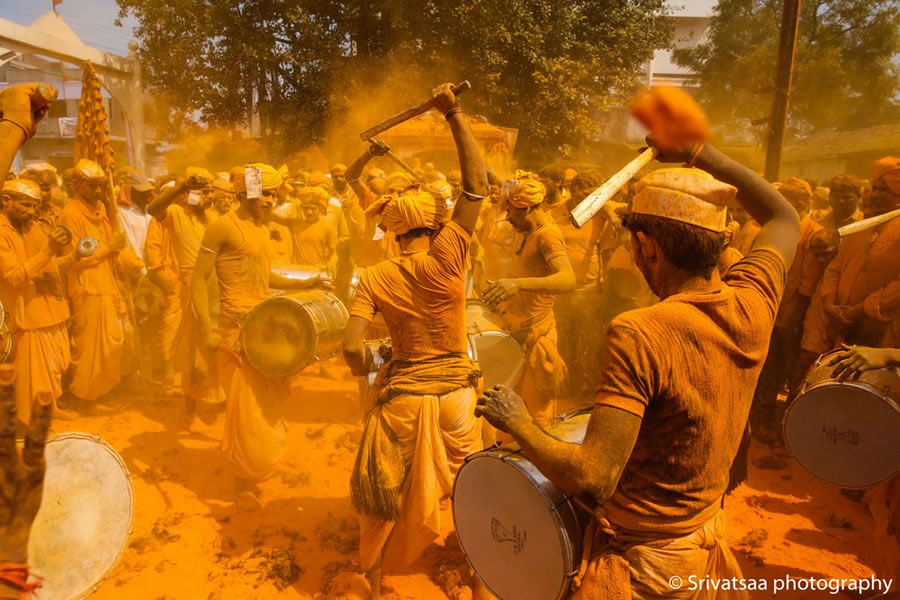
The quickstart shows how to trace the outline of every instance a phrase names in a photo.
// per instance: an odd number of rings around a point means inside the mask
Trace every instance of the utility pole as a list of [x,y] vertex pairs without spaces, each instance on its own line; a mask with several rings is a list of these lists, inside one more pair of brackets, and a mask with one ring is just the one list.
[[774,99],[769,122],[765,175],[770,182],[778,181],[786,123],[790,100],[793,71],[796,53],[801,0],[784,0],[776,71]]

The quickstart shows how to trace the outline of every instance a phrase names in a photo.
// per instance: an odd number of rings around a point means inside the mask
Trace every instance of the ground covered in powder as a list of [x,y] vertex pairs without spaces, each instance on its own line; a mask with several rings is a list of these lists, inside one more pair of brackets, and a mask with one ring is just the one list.
[[[356,383],[338,360],[331,360],[325,374],[315,365],[294,381],[292,397],[285,410],[288,426],[288,453],[272,478],[261,484],[263,509],[254,513],[238,512],[233,503],[233,479],[218,449],[224,417],[209,426],[195,420],[187,427],[183,400],[168,398],[152,388],[114,393],[104,414],[54,423],[54,432],[79,431],[100,434],[123,458],[131,473],[135,499],[133,531],[120,561],[93,597],[98,600],[145,599],[201,600],[286,598],[349,599],[367,598],[366,581],[357,573],[356,554],[360,537],[349,497],[349,478],[361,429],[361,415]],[[843,497],[838,489],[809,476],[783,451],[775,453],[763,445],[752,446],[750,480],[726,500],[730,542],[748,578],[802,577],[860,578],[872,575],[871,519],[864,507]],[[406,572],[386,576],[382,596],[388,600],[470,598],[471,575],[453,535],[447,536]],[[801,599],[825,597],[822,592],[795,592],[778,596]],[[772,593],[756,593],[751,598],[770,598]]]

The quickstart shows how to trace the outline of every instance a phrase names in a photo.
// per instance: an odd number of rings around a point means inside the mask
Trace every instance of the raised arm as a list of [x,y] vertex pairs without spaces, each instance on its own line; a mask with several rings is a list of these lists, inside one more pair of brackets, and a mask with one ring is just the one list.
[[483,201],[489,192],[486,167],[478,144],[468,124],[462,114],[456,97],[452,91],[452,85],[448,83],[440,86],[434,91],[435,109],[444,114],[448,122],[457,148],[462,178],[463,195],[456,203],[451,219],[470,234],[474,231]]
[[10,86],[0,92],[0,155],[0,175],[4,175],[9,171],[15,156],[19,149],[35,132],[37,124],[47,113],[50,107],[50,101],[40,101],[34,96],[38,86],[37,82]]

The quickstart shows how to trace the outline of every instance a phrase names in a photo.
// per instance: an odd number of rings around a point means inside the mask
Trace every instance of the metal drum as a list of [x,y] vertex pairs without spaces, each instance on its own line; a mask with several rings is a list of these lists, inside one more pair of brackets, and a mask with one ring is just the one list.
[[838,350],[821,355],[810,369],[797,397],[786,412],[784,420],[784,437],[788,448],[800,464],[816,477],[846,488],[860,488],[871,487],[892,477],[900,470],[900,374],[893,368],[865,371],[857,378],[841,382],[832,377],[833,368],[827,364]]
[[31,572],[44,580],[37,596],[43,600],[70,600],[83,598],[96,591],[96,586],[106,578],[120,558],[131,531],[133,512],[133,494],[128,470],[117,452],[98,436],[81,433],[65,433],[53,437],[47,442],[45,450],[46,468],[41,506],[31,529],[28,546],[28,554]]
[[484,388],[489,389],[498,384],[502,385],[515,386],[521,378],[525,364],[525,353],[520,344],[501,327],[499,318],[486,304],[476,299],[469,298],[466,303],[466,312],[468,333],[470,340],[470,346],[475,348],[474,354],[478,361],[484,377]]
[[[487,450],[471,455],[457,473],[452,494],[452,506],[458,539],[472,569],[489,590],[501,600],[550,600],[564,598],[580,565],[583,535],[591,516],[540,473],[524,456],[515,444]],[[588,408],[547,428],[548,433],[564,441],[582,443],[590,416]]]
[[328,275],[325,270],[309,267],[297,265],[274,265],[271,270],[274,273],[288,279],[299,281],[307,281],[321,279],[327,279]]
[[296,374],[311,363],[330,357],[340,351],[344,332],[349,318],[348,311],[336,296],[323,290],[310,290],[273,297],[260,303],[247,314],[241,330],[241,342],[244,354],[251,365],[262,373],[272,376],[288,376]]

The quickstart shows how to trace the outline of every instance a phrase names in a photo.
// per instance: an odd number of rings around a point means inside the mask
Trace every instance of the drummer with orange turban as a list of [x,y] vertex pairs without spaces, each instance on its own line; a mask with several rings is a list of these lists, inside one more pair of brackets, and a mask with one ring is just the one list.
[[102,168],[93,161],[82,159],[77,164],[73,174],[74,198],[63,210],[60,222],[72,232],[73,245],[83,238],[91,238],[97,242],[97,247],[90,255],[81,257],[66,270],[68,296],[71,302],[72,378],[69,390],[82,404],[96,401],[118,385],[123,375],[134,370],[125,349],[131,343],[132,325],[129,321],[126,302],[121,289],[121,277],[136,277],[144,265],[127,247],[125,233],[117,232],[107,213],[104,197],[108,194],[108,179]]
[[507,184],[508,220],[514,228],[526,236],[510,278],[490,282],[482,297],[487,303],[498,308],[508,331],[523,345],[526,355],[526,367],[516,389],[525,401],[536,422],[546,426],[556,415],[556,398],[567,375],[567,367],[559,352],[556,322],[553,310],[556,295],[574,290],[576,286],[576,278],[569,259],[563,234],[553,220],[542,208],[546,192],[545,186],[535,174],[519,171],[515,180]]
[[69,234],[63,227],[54,227],[48,232],[35,221],[42,201],[42,190],[34,181],[13,178],[3,183],[0,199],[3,209],[0,219],[0,300],[6,313],[6,326],[12,336],[12,361],[15,366],[17,382],[16,389],[17,414],[22,423],[29,424],[33,405],[42,393],[47,393],[55,401],[62,393],[61,378],[71,361],[67,322],[70,315],[59,270],[75,261],[72,252],[63,253],[69,246]]
[[[290,394],[289,379],[264,375],[251,366],[243,357],[240,334],[242,320],[252,308],[271,296],[270,284],[284,290],[305,288],[318,282],[287,279],[271,272],[272,252],[268,219],[275,202],[275,193],[283,184],[283,174],[268,164],[255,163],[232,172],[234,189],[240,202],[239,208],[209,225],[204,234],[191,281],[193,308],[208,349],[217,352],[219,383],[226,402],[225,432],[221,447],[236,477],[237,506],[244,511],[261,508],[259,491],[255,484],[269,476],[285,452],[285,429],[282,406]],[[212,322],[208,284],[214,271],[217,278],[220,298],[218,323]],[[253,185],[258,179],[261,189],[248,188],[248,178]]]
[[[672,578],[724,581],[741,577],[740,566],[726,544],[723,497],[735,483],[729,476],[745,430],[756,380],[763,366],[787,271],[795,251],[800,227],[797,212],[763,179],[706,144],[683,150],[661,149],[660,161],[695,163],[699,169],[664,169],[647,174],[639,183],[630,214],[625,219],[637,264],[660,303],[618,315],[609,326],[597,398],[581,445],[551,437],[531,416],[524,401],[508,388],[489,390],[478,400],[478,410],[492,425],[512,435],[530,461],[566,493],[592,504],[596,513],[585,534],[585,552],[570,598],[574,600],[622,600],[636,598],[708,598],[747,599],[747,592],[731,588],[722,593],[672,589]],[[725,238],[726,206],[740,189],[739,200],[761,227],[750,252],[720,277],[717,267]]]
[[415,187],[382,197],[373,205],[381,217],[381,225],[397,237],[401,254],[362,271],[344,341],[344,356],[354,375],[367,376],[373,362],[364,345],[365,334],[377,313],[382,315],[391,335],[392,357],[379,371],[369,399],[371,404],[351,480],[351,499],[360,516],[360,563],[372,585],[373,597],[379,597],[381,569],[397,571],[410,565],[439,536],[446,525],[440,500],[450,494],[453,480],[465,457],[482,448],[481,422],[473,416],[480,370],[468,355],[465,309],[465,282],[467,254],[483,198],[488,193],[486,171],[478,144],[461,114],[450,84],[444,84],[434,92],[435,109],[445,114],[458,149],[462,170],[462,198],[456,203],[451,220],[445,224],[447,208],[444,198]]

